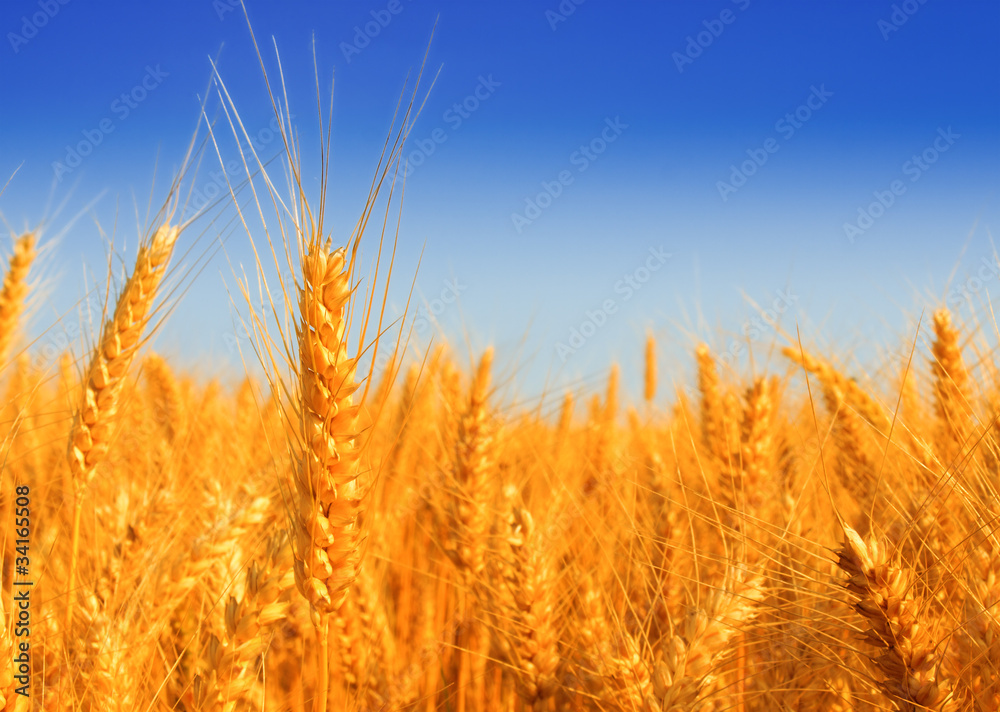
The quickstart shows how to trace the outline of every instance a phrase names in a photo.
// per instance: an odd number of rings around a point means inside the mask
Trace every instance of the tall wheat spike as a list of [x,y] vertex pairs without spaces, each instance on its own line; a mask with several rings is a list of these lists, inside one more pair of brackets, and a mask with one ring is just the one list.
[[856,599],[854,609],[868,621],[867,641],[882,652],[872,663],[885,675],[879,687],[903,712],[922,710],[949,711],[955,709],[949,682],[940,668],[941,664],[936,638],[922,616],[920,603],[914,599],[911,589],[911,574],[906,568],[892,561],[886,544],[870,537],[866,541],[848,525],[844,525],[845,541],[838,553],[838,565],[848,576],[846,588]]
[[329,617],[340,609],[359,573],[363,534],[361,526],[362,507],[366,493],[360,485],[359,404],[355,404],[357,358],[348,355],[345,335],[352,295],[351,280],[354,254],[348,262],[346,248],[332,250],[329,238],[322,242],[316,233],[310,234],[301,259],[302,283],[299,293],[298,354],[298,411],[300,447],[294,472],[295,506],[292,516],[295,583],[302,596],[310,603],[317,640],[319,687],[315,701],[318,710],[326,710],[329,681]]
[[18,320],[24,307],[24,302],[28,289],[27,278],[31,265],[35,258],[35,233],[27,232],[15,241],[14,248],[0,291],[0,368],[4,365],[9,355],[18,325]]
[[130,366],[141,343],[143,333],[151,316],[152,306],[179,234],[178,226],[162,225],[154,233],[151,239],[140,246],[133,271],[123,288],[111,317],[104,326],[90,360],[70,434],[68,460],[75,497],[71,555],[68,576],[69,597],[66,608],[66,626],[71,626],[82,499],[98,465],[108,453],[115,427],[122,393]]
[[660,653],[653,677],[653,684],[658,698],[664,710],[698,709],[697,703],[703,699],[716,679],[715,665],[729,650],[730,641],[737,637],[741,626],[749,622],[758,612],[757,606],[762,598],[761,579],[753,577],[747,578],[734,567],[730,573],[730,580],[721,588],[715,590],[706,608],[697,608],[690,611],[678,633],[669,640]]
[[348,356],[345,342],[346,312],[351,296],[351,264],[346,261],[346,248],[331,251],[329,239],[323,244],[313,238],[301,263],[303,281],[299,302],[301,321],[298,330],[299,349],[300,425],[303,448],[295,472],[297,506],[294,527],[295,572],[298,589],[320,615],[329,614],[338,608],[357,575],[360,559],[361,531],[359,521],[363,494],[358,483],[360,454],[357,439],[358,406],[354,404],[356,359]]
[[697,375],[698,388],[700,396],[701,428],[702,441],[710,453],[723,462],[729,457],[731,444],[727,443],[726,420],[726,412],[723,402],[723,396],[715,360],[707,344],[700,344],[696,349]]
[[772,473],[775,459],[774,414],[776,406],[775,399],[775,387],[767,379],[757,378],[746,394],[746,404],[741,422],[740,475],[738,500],[747,503],[758,503],[761,495],[760,488]]
[[934,379],[935,412],[939,423],[938,445],[941,456],[946,463],[952,459],[965,444],[971,429],[971,400],[970,377],[963,360],[959,332],[952,324],[950,312],[946,309],[939,309],[933,315],[935,335],[933,350],[932,372]]
[[448,540],[445,544],[446,552],[459,568],[466,580],[472,584],[485,568],[486,539],[489,529],[489,450],[491,443],[486,405],[490,386],[493,349],[489,348],[481,357],[471,389],[466,411],[460,417],[455,447],[448,527]]
[[555,572],[551,552],[546,551],[530,512],[520,507],[515,507],[511,510],[507,540],[510,552],[510,562],[504,571],[510,597],[510,609],[507,615],[510,639],[505,647],[518,680],[518,692],[525,703],[535,710],[543,710],[558,685],[557,673],[562,661],[557,646],[557,620],[555,586]]
[[644,399],[648,405],[652,403],[656,395],[657,379],[656,348],[656,342],[655,337],[651,332],[647,334],[645,345],[644,397]]

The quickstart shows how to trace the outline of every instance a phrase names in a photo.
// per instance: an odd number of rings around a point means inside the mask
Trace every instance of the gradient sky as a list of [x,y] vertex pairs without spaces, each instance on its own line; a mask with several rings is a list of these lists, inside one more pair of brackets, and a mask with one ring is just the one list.
[[[695,342],[705,339],[720,352],[741,350],[732,363],[746,372],[748,339],[757,364],[767,360],[777,335],[761,309],[780,315],[781,328],[842,355],[898,354],[911,339],[919,311],[947,302],[965,319],[988,317],[987,300],[1000,292],[991,236],[1000,224],[1000,4],[993,2],[622,2],[434,2],[422,0],[249,2],[249,17],[272,70],[274,36],[309,165],[315,166],[317,125],[311,38],[315,38],[324,93],[335,71],[330,228],[345,241],[361,207],[406,76],[418,70],[436,22],[427,66],[439,76],[405,150],[416,165],[407,181],[392,307],[401,307],[422,250],[417,296],[443,311],[436,320],[464,359],[466,346],[497,345],[500,364],[525,395],[572,382],[598,386],[614,359],[637,384],[645,329],[659,337],[665,379],[686,379]],[[246,21],[228,0],[69,2],[11,0],[0,5],[0,183],[17,171],[0,200],[0,214],[14,231],[43,222],[48,236],[61,238],[45,257],[46,297],[35,312],[32,334],[39,335],[72,307],[106,272],[109,241],[130,260],[150,196],[160,200],[196,126],[206,87],[210,117],[218,114],[217,88],[210,85],[213,56],[247,126],[265,130],[272,115]],[[237,359],[230,294],[234,265],[253,266],[247,236],[221,207],[186,232],[189,265],[223,236],[227,246],[190,279],[155,348],[214,373]],[[210,184],[219,160],[210,152],[189,182],[198,191]],[[71,147],[90,140],[94,150],[56,180]],[[544,191],[557,194],[528,222],[516,219]],[[456,281],[461,293],[458,306],[435,301]],[[567,355],[573,330],[594,333]],[[605,320],[596,312],[609,302],[615,311]],[[143,98],[126,105],[122,93]]]

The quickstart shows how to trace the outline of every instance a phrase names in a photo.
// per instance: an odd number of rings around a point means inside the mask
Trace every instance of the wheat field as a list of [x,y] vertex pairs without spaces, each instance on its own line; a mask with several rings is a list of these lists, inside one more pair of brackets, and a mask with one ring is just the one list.
[[[902,350],[909,358],[862,373],[845,354],[819,352],[789,334],[778,357],[752,373],[725,368],[707,344],[690,345],[696,378],[683,383],[684,364],[658,363],[656,339],[635,344],[632,360],[607,366],[606,386],[526,399],[509,388],[513,364],[489,347],[470,353],[454,341],[418,348],[401,325],[387,368],[375,369],[366,351],[385,330],[383,282],[362,280],[358,245],[389,254],[391,245],[373,205],[380,190],[391,190],[403,132],[390,141],[358,227],[340,246],[323,231],[323,199],[310,197],[300,178],[300,149],[281,106],[291,190],[258,254],[288,261],[296,283],[280,285],[276,324],[251,315],[255,357],[265,373],[205,381],[156,354],[146,342],[167,317],[165,281],[189,233],[167,208],[144,235],[126,281],[108,294],[104,320],[85,349],[69,350],[49,366],[24,336],[23,313],[40,236],[30,231],[11,242],[0,299],[0,516],[4,524],[0,643],[0,710],[396,710],[821,711],[1000,710],[1000,453],[994,421],[1000,409],[1000,377],[988,326],[956,324],[947,308],[932,310]],[[238,209],[242,222],[276,201],[269,181]],[[642,399],[629,404],[620,385],[622,370],[643,375]],[[255,301],[251,279],[242,296]]]

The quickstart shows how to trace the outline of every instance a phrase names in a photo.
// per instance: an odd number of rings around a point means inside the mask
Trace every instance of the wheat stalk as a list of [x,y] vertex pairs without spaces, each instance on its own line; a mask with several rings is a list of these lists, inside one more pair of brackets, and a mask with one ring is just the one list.
[[702,441],[708,452],[720,461],[726,461],[730,454],[730,446],[727,442],[726,412],[724,407],[722,391],[715,361],[708,346],[701,343],[696,349],[697,375],[698,390],[700,395],[701,433]]
[[121,398],[129,368],[141,343],[143,333],[151,316],[152,306],[179,234],[179,227],[164,225],[156,230],[151,239],[140,246],[133,271],[123,288],[111,317],[105,324],[92,354],[70,433],[68,459],[75,497],[70,563],[67,578],[69,596],[66,609],[66,628],[71,626],[82,498],[93,477],[98,464],[106,457],[111,443]]
[[552,696],[558,684],[558,673],[562,660],[557,647],[555,572],[550,553],[542,549],[532,515],[522,507],[514,507],[510,514],[507,538],[511,559],[505,570],[505,578],[510,596],[507,617],[510,626],[509,639],[504,647],[517,677],[519,694],[524,702],[537,710],[544,709],[548,698]]
[[870,537],[866,540],[845,523],[845,541],[838,553],[837,565],[848,575],[845,588],[856,598],[854,609],[868,621],[869,627],[865,634],[866,640],[882,652],[872,662],[885,678],[879,688],[904,712],[915,712],[926,709],[944,711],[954,709],[949,683],[940,669],[940,656],[927,621],[923,617],[920,604],[913,598],[911,572],[892,560],[886,544]]
[[347,355],[345,338],[346,312],[351,297],[350,270],[344,247],[331,252],[328,240],[325,245],[311,243],[302,261],[303,284],[300,291],[299,364],[301,450],[295,472],[296,506],[293,534],[296,584],[300,592],[318,614],[326,615],[338,609],[359,570],[362,534],[360,523],[362,496],[358,481],[360,452],[357,440],[358,406],[354,404],[356,360]]
[[969,436],[971,428],[971,399],[970,376],[963,361],[959,333],[952,325],[950,312],[946,309],[939,309],[933,315],[935,338],[933,345],[932,373],[934,381],[934,406],[939,425],[938,446],[942,459],[947,463],[960,451]]
[[741,627],[753,618],[763,597],[762,580],[758,577],[745,578],[740,571],[733,569],[728,584],[713,591],[711,600],[705,608],[696,608],[689,613],[684,622],[682,632],[672,637],[664,647],[656,664],[653,680],[656,696],[663,711],[693,709],[696,702],[701,701],[716,679],[716,665],[722,657],[730,651],[730,642],[740,634]]
[[486,349],[479,362],[466,407],[459,420],[449,490],[446,552],[470,584],[485,570],[486,539],[489,528],[490,483],[488,478],[490,465],[489,452],[492,442],[488,421],[487,400],[490,385],[493,349]]
[[644,399],[648,407],[651,405],[655,397],[657,384],[656,343],[655,336],[650,332],[646,336],[644,360],[645,365],[644,376]]
[[92,480],[96,467],[107,454],[128,371],[141,342],[142,336],[151,314],[152,305],[179,233],[179,228],[164,225],[155,232],[150,242],[140,247],[133,272],[121,292],[110,320],[106,323],[91,357],[80,402],[71,432],[69,454],[70,471],[78,494],[82,493]]
[[35,234],[28,231],[14,242],[14,251],[10,259],[0,292],[0,368],[5,364],[14,340],[19,318],[23,310],[25,297],[28,291],[27,277],[32,263],[35,258]]

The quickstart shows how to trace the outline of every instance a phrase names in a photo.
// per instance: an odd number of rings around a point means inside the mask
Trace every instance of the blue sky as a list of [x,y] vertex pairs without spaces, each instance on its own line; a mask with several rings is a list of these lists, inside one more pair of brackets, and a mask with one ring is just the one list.
[[[336,239],[346,239],[357,216],[407,74],[417,71],[436,22],[427,66],[439,75],[405,151],[413,166],[407,182],[392,308],[401,306],[423,249],[416,291],[460,352],[492,343],[523,394],[579,382],[597,386],[613,359],[636,384],[646,328],[658,334],[666,378],[685,379],[694,343],[705,339],[746,373],[748,340],[757,365],[768,360],[777,315],[782,328],[839,353],[873,358],[881,346],[898,352],[921,309],[947,302],[967,320],[1000,291],[991,238],[1000,223],[1000,5],[993,2],[619,2],[429,2],[421,0],[251,2],[249,16],[273,69],[272,35],[281,54],[290,100],[312,166],[317,134],[311,41],[314,36],[324,89],[335,71],[330,226]],[[130,256],[151,193],[160,198],[194,131],[214,58],[246,124],[266,139],[270,108],[246,22],[228,0],[83,3],[36,0],[5,2],[0,10],[0,181],[17,172],[0,199],[0,214],[16,230],[45,221],[47,236],[61,236],[44,263],[49,291],[31,327],[40,334],[106,274],[108,239]],[[234,265],[251,265],[248,238],[218,210],[188,230],[189,265],[222,236],[227,244],[187,286],[155,343],[158,350],[214,373],[237,359],[231,302]],[[207,154],[192,185],[209,187],[219,159]],[[69,171],[72,149],[83,143],[87,154]],[[214,116],[220,102],[211,88],[207,111]],[[421,339],[434,330],[418,322]]]

